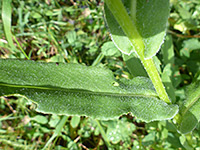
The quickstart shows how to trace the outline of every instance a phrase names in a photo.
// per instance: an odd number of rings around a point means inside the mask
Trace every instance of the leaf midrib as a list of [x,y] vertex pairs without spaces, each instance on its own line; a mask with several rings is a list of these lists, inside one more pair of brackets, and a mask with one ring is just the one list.
[[44,90],[61,91],[69,92],[74,93],[81,93],[95,95],[109,96],[124,97],[141,97],[154,98],[158,98],[159,100],[159,97],[155,95],[144,95],[140,94],[124,93],[116,93],[112,92],[114,93],[108,92],[98,92],[87,90],[82,89],[68,88],[54,87],[37,86],[29,85],[16,85],[4,83],[0,83],[0,86],[16,88],[20,88],[33,89]]

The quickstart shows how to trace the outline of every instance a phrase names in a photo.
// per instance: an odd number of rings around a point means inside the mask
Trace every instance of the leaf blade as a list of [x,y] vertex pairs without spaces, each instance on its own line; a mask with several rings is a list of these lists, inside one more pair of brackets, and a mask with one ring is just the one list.
[[137,0],[137,14],[136,12],[137,27],[139,31],[139,32],[143,38],[145,47],[144,54],[145,58],[150,58],[156,55],[164,41],[164,38],[166,33],[166,29],[169,13],[169,0],[161,0],[163,1],[157,0],[153,0],[147,1],[141,0]]
[[178,115],[177,123],[178,129],[181,133],[186,134],[190,132],[195,129],[195,128],[200,120],[200,110],[199,112],[200,104],[200,81],[197,81],[197,82],[190,85],[187,89],[187,94],[186,99],[183,103],[180,109],[180,111]]
[[2,3],[3,4],[2,7],[2,19],[4,28],[4,32],[9,45],[13,50],[16,50],[16,48],[14,44],[12,39],[11,26],[11,14],[12,16],[11,3],[13,1],[9,0],[3,0]]
[[[37,110],[44,113],[48,113],[68,115],[83,115],[105,120],[116,118],[123,114],[131,113],[137,117],[137,118],[148,122],[154,120],[171,119],[177,112],[179,108],[175,105],[169,105],[157,98],[157,95],[152,84],[149,79],[139,77],[129,81],[115,81],[111,71],[100,68],[92,67],[88,67],[76,64],[61,64],[57,65],[53,63],[39,63],[31,61],[9,60],[0,60],[0,95],[12,95],[19,94],[25,96],[37,104],[38,106]],[[119,83],[115,84],[112,83]]]
[[[142,38],[142,39],[144,46],[144,56],[146,59],[151,58],[156,55],[156,54],[159,50],[164,40],[166,29],[167,21],[169,14],[169,1],[167,0],[162,1],[154,0],[149,1],[139,0],[135,1],[127,0],[128,1],[124,1],[124,5],[133,23],[128,25],[131,26],[136,26],[136,29]],[[117,46],[122,53],[129,55],[135,51],[136,50],[137,51],[137,41],[135,41],[136,44],[131,44],[127,36],[119,25],[119,24],[116,20],[111,12],[107,7],[105,4],[105,15],[106,21],[110,30],[111,36],[113,41]]]

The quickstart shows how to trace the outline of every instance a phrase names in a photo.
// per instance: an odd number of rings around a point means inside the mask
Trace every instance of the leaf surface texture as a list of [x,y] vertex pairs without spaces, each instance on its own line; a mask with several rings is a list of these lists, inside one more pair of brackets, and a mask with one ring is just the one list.
[[38,105],[37,110],[40,112],[57,114],[86,116],[106,120],[116,118],[123,114],[131,113],[139,119],[148,122],[154,120],[162,120],[171,118],[178,112],[178,106],[174,105],[168,105],[157,97],[157,95],[151,82],[148,78],[142,77],[138,77],[131,80],[115,80],[111,71],[107,69],[95,67],[89,67],[77,64],[49,63],[42,63],[31,61],[3,59],[0,59],[0,96],[7,95],[21,95],[26,97]]

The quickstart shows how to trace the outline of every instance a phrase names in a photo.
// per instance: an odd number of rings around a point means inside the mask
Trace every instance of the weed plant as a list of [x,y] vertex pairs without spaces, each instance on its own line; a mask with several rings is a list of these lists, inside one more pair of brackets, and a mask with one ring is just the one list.
[[[50,1],[34,0],[31,1],[27,0],[22,1],[16,0],[12,0],[12,19],[11,30],[14,42],[10,43],[6,38],[4,30],[10,30],[8,25],[5,29],[1,18],[0,31],[0,58],[5,59],[11,58],[18,59],[27,59],[34,60],[38,62],[56,62],[59,66],[59,63],[71,63],[108,68],[112,71],[116,79],[132,79],[134,76],[123,60],[122,53],[117,50],[109,35],[108,28],[104,20],[104,3],[102,0],[76,1],[54,0]],[[194,131],[185,135],[177,132],[172,120],[159,121],[155,121],[148,123],[143,122],[130,114],[120,116],[119,119],[100,121],[88,117],[52,115],[40,113],[35,111],[36,105],[23,97],[16,96],[2,97],[0,99],[0,149],[67,149],[119,149],[123,150],[127,149],[134,150],[138,149],[173,150],[195,149],[200,150],[200,127],[199,122]],[[175,95],[169,95],[176,98],[176,104],[183,102],[186,98],[185,88],[195,80],[200,80],[200,0],[170,0],[170,7],[171,10],[169,15],[167,33],[165,41],[157,55],[156,61],[158,70],[162,73],[161,77],[163,81],[168,81],[166,75],[170,77],[172,85],[164,84],[171,90],[176,89]],[[2,2],[0,2],[0,10],[2,10]],[[170,63],[173,66],[166,66]]]

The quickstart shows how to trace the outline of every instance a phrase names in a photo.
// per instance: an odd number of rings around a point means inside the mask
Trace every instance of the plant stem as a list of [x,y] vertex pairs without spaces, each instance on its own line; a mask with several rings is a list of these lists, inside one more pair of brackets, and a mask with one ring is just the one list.
[[[154,63],[152,58],[146,59],[144,57],[144,44],[143,39],[138,31],[136,26],[136,22],[133,22],[129,16],[121,0],[105,0],[105,2],[107,6],[110,10],[117,21],[126,35],[129,39],[132,44],[133,45],[134,45],[136,52],[139,57],[149,76],[160,99],[170,104],[171,102],[168,96],[166,91],[159,74],[157,69]],[[135,18],[134,21],[136,20]]]
[[97,66],[101,61],[104,57],[104,54],[100,53],[92,64],[92,66]]
[[68,116],[63,116],[62,118],[57,125],[54,133],[45,145],[42,150],[45,150],[48,146],[61,132],[64,126],[68,119]]
[[171,102],[166,91],[161,79],[157,69],[154,63],[152,58],[148,59],[144,60],[146,59],[141,60],[153,84],[160,99],[164,101],[169,104],[171,103]]
[[104,140],[106,145],[107,145],[108,149],[111,149],[111,145],[104,130],[99,121],[100,120],[95,120],[97,125]]
[[30,59],[25,52],[18,41],[14,35],[13,37],[19,48],[27,59],[30,60]]

